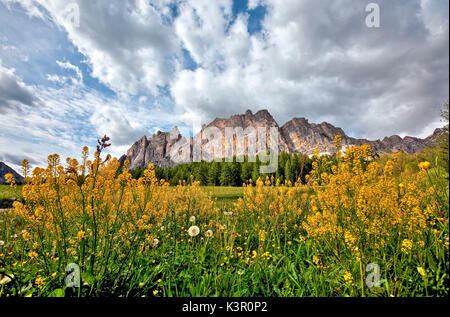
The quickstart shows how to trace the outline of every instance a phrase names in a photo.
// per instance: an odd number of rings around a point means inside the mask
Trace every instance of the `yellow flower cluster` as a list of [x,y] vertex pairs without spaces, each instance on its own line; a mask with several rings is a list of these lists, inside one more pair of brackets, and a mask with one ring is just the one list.
[[[326,279],[334,278],[347,290],[355,287],[354,276],[364,275],[364,265],[381,260],[385,268],[398,267],[401,261],[411,261],[418,252],[432,244],[432,250],[445,249],[448,253],[448,211],[436,202],[441,194],[430,182],[429,161],[420,162],[418,171],[414,162],[415,173],[398,177],[398,157],[394,154],[382,163],[374,157],[369,145],[351,147],[341,154],[342,140],[339,135],[335,139],[336,154],[331,161],[315,150],[312,159],[312,170],[305,183],[277,183],[272,176],[257,180],[252,186],[244,186],[243,196],[234,205],[220,209],[212,197],[195,182],[171,187],[164,179],[157,179],[154,166],[150,164],[140,179],[134,179],[128,169],[130,163],[126,160],[122,166],[118,160],[108,156],[103,160],[98,150],[90,161],[88,148],[84,147],[81,154],[81,164],[75,159],[67,158],[63,167],[57,154],[49,155],[47,168],[35,168],[29,176],[29,162],[23,161],[25,181],[22,191],[23,202],[14,202],[13,220],[22,226],[16,233],[17,246],[3,253],[31,267],[39,267],[33,284],[42,291],[58,277],[68,263],[77,263],[82,270],[100,281],[104,277],[119,271],[140,271],[142,263],[158,266],[162,257],[194,252],[199,264],[217,259],[217,269],[224,270],[238,266],[238,275],[244,275],[254,265],[281,265],[291,255],[302,261],[316,274],[326,275]],[[425,282],[432,273],[426,261],[427,256],[416,259],[417,275]],[[158,281],[158,286],[149,290],[149,295],[160,296],[169,293]],[[2,237],[2,251],[11,244]],[[7,182],[14,183],[13,175],[6,175]],[[140,288],[152,281],[139,281]],[[337,270],[333,265],[341,265]],[[132,262],[139,257],[139,262]]]
[[391,239],[394,233],[407,237],[413,235],[415,231],[425,228],[429,219],[435,208],[432,197],[432,190],[423,190],[426,179],[420,173],[410,180],[406,186],[399,191],[398,181],[393,177],[394,162],[389,160],[383,168],[377,161],[371,161],[370,148],[363,146],[350,148],[345,154],[345,160],[334,169],[333,173],[322,179],[322,186],[313,183],[314,194],[310,198],[310,211],[303,226],[310,237],[315,238],[326,237],[335,239],[343,237],[348,247],[353,248],[362,240],[379,249],[384,241]]
[[13,175],[10,173],[8,173],[4,175],[5,181],[6,183],[11,185],[12,187],[15,183],[15,180]]
[[[395,155],[382,166],[378,160],[374,160],[370,146],[366,144],[361,146],[354,146],[346,150],[342,160],[338,160],[337,165],[331,168],[331,173],[322,172],[319,176],[320,167],[323,163],[318,151],[314,152],[311,172],[306,185],[298,184],[291,186],[284,184],[273,184],[268,180],[264,183],[259,179],[254,186],[245,187],[243,198],[238,201],[235,212],[246,218],[254,218],[258,227],[260,244],[270,239],[271,232],[283,232],[285,227],[288,231],[297,230],[303,242],[308,241],[333,245],[337,252],[343,245],[356,259],[365,258],[369,250],[381,255],[385,247],[396,245],[406,254],[410,253],[415,242],[423,247],[427,238],[424,230],[431,227],[441,219],[437,215],[442,212],[436,204],[435,190],[428,182],[425,171],[429,166],[428,162],[421,163],[421,171],[399,181],[394,172],[397,162]],[[340,148],[340,137],[335,137],[336,147]],[[439,230],[430,230],[435,236],[439,236]]]
[[353,277],[351,273],[347,271],[348,272],[345,272],[344,276],[344,280],[347,285],[352,285],[353,283]]
[[431,164],[429,163],[431,162],[426,161],[422,161],[424,162],[420,162],[418,165],[418,167],[424,170],[430,169],[429,168]]
[[[28,249],[28,259],[34,262],[39,257],[61,260],[68,263],[78,260],[80,264],[93,270],[98,265],[107,265],[112,253],[119,252],[125,262],[128,250],[142,250],[155,248],[163,239],[173,241],[175,229],[167,232],[161,228],[173,226],[187,226],[189,214],[205,227],[204,234],[211,239],[218,226],[215,215],[216,207],[211,195],[200,189],[198,183],[186,186],[169,187],[168,183],[156,178],[153,164],[149,165],[141,179],[133,179],[127,168],[128,162],[121,168],[118,160],[107,157],[103,161],[98,152],[92,161],[88,159],[88,149],[83,147],[82,156],[83,162],[81,166],[76,159],[67,158],[67,167],[63,167],[57,154],[49,155],[47,168],[35,168],[21,191],[25,202],[14,202],[14,213],[26,226],[22,235]],[[199,227],[189,230],[189,235],[194,236],[202,232]],[[179,237],[187,236],[188,232],[179,230]]]
[[406,254],[409,254],[412,249],[413,245],[412,241],[408,239],[404,239],[402,242],[401,247],[402,252]]

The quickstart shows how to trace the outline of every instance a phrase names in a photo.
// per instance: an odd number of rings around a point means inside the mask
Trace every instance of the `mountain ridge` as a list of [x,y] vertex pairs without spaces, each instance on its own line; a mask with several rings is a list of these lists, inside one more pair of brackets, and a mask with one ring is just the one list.
[[13,169],[6,164],[0,161],[0,184],[6,183],[5,182],[5,175],[9,173],[11,173],[13,176],[17,184],[18,183],[23,183],[24,179],[24,178]]
[[[348,148],[355,145],[369,144],[375,152],[380,154],[403,151],[409,154],[417,153],[426,147],[432,145],[437,136],[442,133],[442,129],[436,129],[433,134],[424,139],[409,136],[401,137],[397,135],[387,136],[380,140],[371,140],[349,137],[342,128],[336,127],[328,122],[316,123],[310,123],[308,119],[303,117],[296,117],[288,121],[281,128],[266,108],[253,113],[250,109],[243,114],[236,114],[226,118],[216,118],[208,124],[203,125],[200,132],[188,139],[182,136],[176,126],[169,132],[158,131],[149,138],[144,136],[133,144],[124,156],[119,159],[122,164],[127,159],[130,163],[130,168],[138,168],[152,163],[162,167],[172,166],[178,164],[172,155],[178,151],[173,145],[182,143],[185,148],[192,151],[197,141],[203,150],[209,140],[205,140],[205,131],[213,127],[217,128],[224,134],[225,128],[229,127],[246,129],[250,127],[255,129],[263,127],[267,129],[274,128],[278,131],[278,152],[300,153],[311,155],[316,147],[322,154],[332,154],[334,150],[334,135],[340,135],[342,139],[342,147],[344,151]],[[266,143],[269,148],[270,138],[268,131],[267,131]],[[233,147],[238,151],[235,137],[233,137]],[[207,158],[225,157],[224,153]],[[188,159],[192,161],[193,157],[192,152]],[[244,151],[247,147],[249,141],[246,141]],[[222,145],[226,144],[223,137]]]

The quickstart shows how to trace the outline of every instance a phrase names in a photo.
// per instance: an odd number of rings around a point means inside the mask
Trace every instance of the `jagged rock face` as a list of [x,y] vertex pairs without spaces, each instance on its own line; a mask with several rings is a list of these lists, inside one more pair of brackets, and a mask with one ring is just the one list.
[[234,115],[227,119],[221,118],[217,118],[206,127],[214,126],[223,129],[226,127],[241,127],[245,128],[250,126],[255,127],[278,127],[278,124],[267,110],[261,110],[254,114],[250,110],[248,110],[244,113],[246,114]]
[[285,124],[281,129],[281,133],[285,139],[290,153],[298,153],[311,154],[316,147],[321,153],[332,153],[334,150],[334,137],[341,134],[343,147],[348,146],[351,142],[342,130],[331,125],[325,122],[318,124],[310,124],[306,118],[295,118]]
[[[201,139],[202,149],[210,140],[205,132],[206,129],[213,127],[217,128],[221,131],[222,137],[221,145],[225,152],[226,150],[225,144],[227,144],[227,135],[226,128],[235,128],[234,132],[236,133],[241,130],[242,143],[237,141],[237,134],[232,135],[232,142],[228,142],[228,144],[232,144],[233,148],[232,153],[236,155],[248,155],[249,143],[255,142],[255,150],[249,153],[264,153],[271,148],[271,133],[270,129],[274,128],[278,135],[277,140],[278,144],[277,148],[278,152],[289,151],[289,149],[282,135],[279,133],[280,129],[278,124],[267,110],[261,110],[254,114],[249,109],[244,114],[231,116],[229,119],[217,118],[207,126],[203,126],[201,132],[196,135],[194,139]],[[224,153],[221,155],[215,155],[207,156],[208,160],[216,158],[228,157],[232,156]],[[254,140],[249,139],[248,135],[244,137],[246,133],[251,133],[254,132]],[[262,129],[263,133],[259,133],[258,129]],[[237,131],[236,128],[242,128]]]
[[9,173],[10,173],[13,175],[16,182],[17,183],[23,183],[25,179],[14,170],[3,162],[0,162],[0,184],[5,182],[5,175]]
[[183,137],[175,126],[170,133],[157,131],[149,140],[144,136],[131,147],[120,160],[122,164],[127,158],[132,169],[153,163],[162,167],[172,166],[179,162],[173,155],[178,155],[179,144],[183,144],[184,149],[190,149],[190,154],[185,160],[198,160],[199,156],[195,154],[196,145],[200,147],[202,154],[214,143],[209,135],[209,131],[220,131],[222,135],[222,140],[216,140],[224,150],[201,156],[205,160],[211,160],[217,157],[230,157],[226,151],[226,128],[238,128],[242,131],[251,131],[251,129],[265,128],[266,134],[265,140],[256,133],[256,140],[249,140],[248,136],[243,142],[237,142],[236,135],[232,136],[232,142],[234,154],[248,154],[249,141],[264,144],[268,150],[270,146],[270,128],[274,128],[278,135],[278,152],[301,153],[311,155],[314,149],[318,149],[322,154],[329,154],[334,153],[334,136],[341,135],[343,150],[355,145],[359,146],[368,143],[376,153],[386,153],[402,151],[411,154],[418,152],[428,146],[433,144],[434,140],[443,132],[437,128],[433,134],[425,139],[421,139],[407,136],[403,138],[396,135],[373,141],[353,138],[346,135],[342,129],[325,122],[319,124],[309,123],[306,118],[295,118],[289,121],[280,128],[278,124],[267,110],[261,110],[254,114],[248,109],[244,114],[234,115],[227,119],[217,118],[208,125],[204,125],[199,133],[192,138],[187,139]]
[[411,154],[421,151],[426,147],[432,144],[435,138],[442,133],[441,129],[436,129],[433,135],[425,139],[421,139],[413,137],[407,136],[403,139],[397,135],[386,137],[382,140],[371,141],[364,139],[358,139],[347,136],[343,130],[332,125],[326,122],[319,124],[310,124],[306,118],[295,118],[288,122],[281,128],[281,132],[287,143],[291,153],[296,153],[300,152],[311,155],[316,147],[322,153],[334,153],[334,137],[339,134],[342,139],[342,148],[344,150],[352,146],[359,146],[363,144],[369,144],[375,152],[381,154],[402,151],[406,153]]
[[159,131],[149,139],[144,135],[139,141],[135,142],[125,155],[121,157],[119,161],[122,163],[126,160],[129,160],[131,170],[132,169],[148,165],[151,163],[163,167],[173,166],[175,164],[171,161],[169,153],[171,148],[181,137],[177,127],[174,127],[170,133],[163,132]]

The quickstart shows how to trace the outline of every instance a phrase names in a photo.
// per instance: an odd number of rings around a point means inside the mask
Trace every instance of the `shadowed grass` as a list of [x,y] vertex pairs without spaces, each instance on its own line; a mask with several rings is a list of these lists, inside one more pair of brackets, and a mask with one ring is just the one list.
[[228,209],[233,207],[233,205],[238,199],[243,197],[243,187],[227,187],[209,186],[203,187],[205,191],[212,194],[213,199],[215,199],[217,207],[224,209]]
[[12,203],[16,200],[21,200],[22,196],[21,194],[22,188],[22,186],[18,186],[14,188],[8,185],[0,185],[0,209],[6,208],[10,208],[12,207]]

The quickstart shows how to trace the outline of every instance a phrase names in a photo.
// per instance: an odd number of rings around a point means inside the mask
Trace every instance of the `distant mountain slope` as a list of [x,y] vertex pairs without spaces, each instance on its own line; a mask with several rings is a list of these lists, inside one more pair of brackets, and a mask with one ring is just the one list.
[[334,137],[339,134],[342,139],[342,145],[344,150],[355,145],[369,144],[376,153],[388,153],[402,151],[409,154],[417,153],[426,147],[433,144],[433,140],[442,133],[442,129],[436,129],[432,135],[424,139],[407,136],[403,138],[397,135],[386,137],[381,140],[372,141],[365,139],[359,139],[348,137],[341,128],[337,128],[326,122],[319,124],[309,123],[307,119],[303,118],[294,118],[281,127],[281,132],[288,145],[290,152],[296,153],[301,152],[305,154],[312,154],[315,147],[322,153],[333,153],[334,149]]
[[4,176],[9,173],[10,173],[13,175],[16,182],[17,183],[23,183],[24,179],[23,177],[10,167],[4,163],[2,162],[0,162],[0,184],[3,183],[5,183],[5,179]]
[[[226,127],[240,127],[244,129],[251,127],[255,128],[262,127],[268,128],[273,127],[278,131],[278,148],[280,152],[312,154],[316,148],[322,153],[334,153],[334,137],[339,134],[342,139],[342,145],[344,150],[354,145],[369,144],[376,153],[386,153],[402,151],[411,154],[418,152],[428,146],[432,145],[436,137],[442,133],[442,129],[436,129],[433,135],[423,139],[407,136],[403,138],[396,135],[373,141],[364,139],[358,139],[347,136],[343,130],[325,122],[319,124],[311,123],[305,118],[294,118],[280,127],[268,111],[264,109],[253,114],[249,109],[243,114],[234,115],[229,118],[217,118],[209,124],[203,126],[201,131],[192,138],[187,139],[181,136],[176,126],[170,133],[159,131],[150,138],[143,137],[132,145],[125,155],[120,158],[121,163],[129,159],[131,169],[143,166],[153,163],[163,167],[176,165],[170,153],[172,148],[177,141],[182,141],[192,150],[197,140],[203,149],[208,140],[200,140],[207,128],[216,127],[224,134]],[[267,131],[266,144],[269,145],[269,133]],[[236,140],[233,138],[233,146],[237,148]]]

